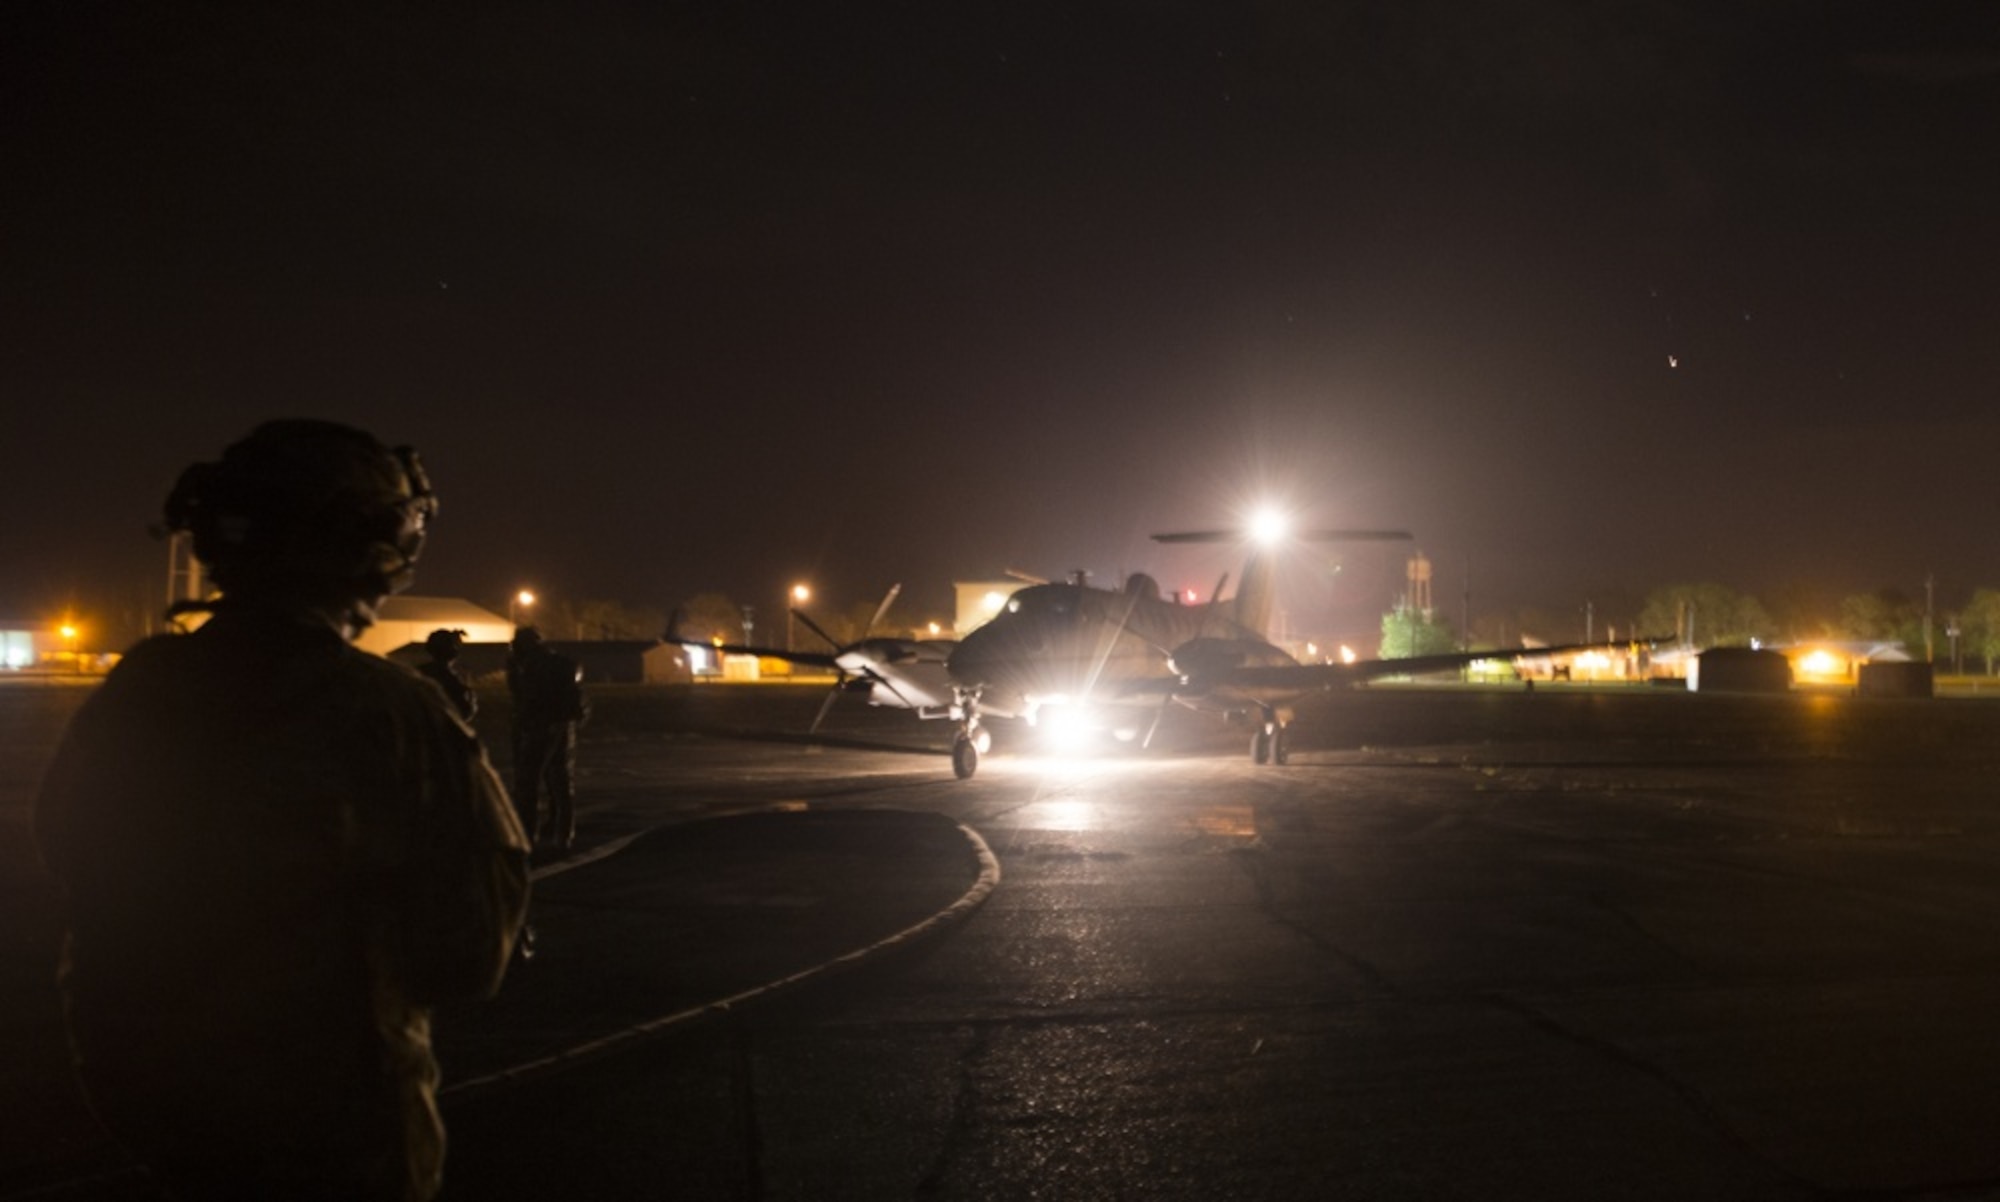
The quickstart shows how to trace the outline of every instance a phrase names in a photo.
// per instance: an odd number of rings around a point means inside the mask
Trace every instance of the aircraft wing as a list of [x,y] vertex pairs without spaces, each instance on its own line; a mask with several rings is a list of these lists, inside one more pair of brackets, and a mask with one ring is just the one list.
[[1592,650],[1623,650],[1657,645],[1672,640],[1664,637],[1526,648],[1507,648],[1328,664],[1296,664],[1224,668],[1193,676],[1151,678],[1127,682],[1121,692],[1129,696],[1176,696],[1195,697],[1217,692],[1245,694],[1300,694],[1346,686],[1386,677],[1423,675],[1461,668],[1474,662],[1534,658]]
[[750,655],[778,660],[800,665],[821,668],[829,672],[841,671],[833,653],[791,651],[783,649],[723,643],[719,644],[704,640],[682,637],[669,633],[662,641],[690,647],[697,647],[728,655]]

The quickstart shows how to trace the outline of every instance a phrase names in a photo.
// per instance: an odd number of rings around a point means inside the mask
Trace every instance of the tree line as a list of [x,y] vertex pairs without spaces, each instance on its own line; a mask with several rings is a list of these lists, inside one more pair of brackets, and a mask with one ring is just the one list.
[[[1649,593],[1629,625],[1608,622],[1587,631],[1590,638],[1670,637],[1701,647],[1804,642],[1819,639],[1864,642],[1899,642],[1914,659],[1928,658],[1955,669],[1971,665],[1991,676],[2000,660],[2000,589],[1980,588],[1962,606],[1941,610],[1896,588],[1845,596],[1830,611],[1815,613],[1795,606],[1781,622],[1756,598],[1722,584],[1698,583],[1666,586]],[[1380,655],[1386,658],[1449,652],[1462,646],[1463,633],[1442,615],[1401,604],[1383,615]],[[1519,646],[1519,639],[1495,637],[1495,625],[1483,622],[1469,640],[1468,648]],[[1550,643],[1582,641],[1586,632],[1532,631],[1523,622],[1514,629]]]

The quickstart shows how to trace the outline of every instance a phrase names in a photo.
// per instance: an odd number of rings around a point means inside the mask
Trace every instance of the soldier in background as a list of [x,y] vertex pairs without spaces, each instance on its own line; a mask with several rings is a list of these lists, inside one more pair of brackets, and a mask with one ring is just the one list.
[[429,1025],[434,1004],[491,995],[508,965],[527,902],[527,846],[501,787],[472,736],[434,689],[406,669],[350,646],[385,596],[408,586],[436,503],[414,454],[332,422],[284,421],[262,425],[214,461],[187,468],[166,503],[167,528],[186,532],[222,594],[195,633],[152,638],[135,647],[73,719],[42,786],[34,821],[45,861],[64,888],[68,928],[61,978],[79,1075],[102,1124],[180,1198],[422,1202],[440,1189],[443,1147]]
[[[535,843],[565,855],[573,849],[575,837],[574,804],[575,730],[589,715],[581,684],[581,670],[574,660],[547,647],[537,629],[530,626],[517,630],[507,668],[507,682],[514,706],[515,803],[521,825]],[[546,812],[541,807],[542,794],[547,793]]]
[[417,671],[438,685],[461,718],[469,724],[473,721],[477,706],[476,693],[455,662],[462,651],[465,631],[453,629],[437,629],[428,635],[424,644],[430,659],[417,667]]

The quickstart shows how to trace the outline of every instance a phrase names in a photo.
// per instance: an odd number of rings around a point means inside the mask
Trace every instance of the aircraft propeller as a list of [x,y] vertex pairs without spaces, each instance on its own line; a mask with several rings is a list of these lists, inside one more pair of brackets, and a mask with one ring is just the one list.
[[[915,708],[913,703],[887,678],[864,667],[857,673],[852,673],[835,661],[836,684],[828,691],[807,733],[816,733],[830,710],[832,705],[851,677],[857,676],[887,690],[907,707]],[[899,594],[901,584],[892,585],[865,627],[857,644],[869,638]],[[793,608],[791,613],[834,650],[836,656],[845,649],[801,609]]]
[[[1226,570],[1221,575],[1211,592],[1209,601],[1205,603],[1196,628],[1196,638],[1205,637],[1210,617],[1214,615],[1230,576]],[[1155,711],[1140,744],[1141,748],[1149,748],[1169,706],[1177,700],[1176,693],[1173,689],[1167,689],[1163,693],[1160,705]],[[1171,665],[1173,661],[1173,648],[1156,648]]]

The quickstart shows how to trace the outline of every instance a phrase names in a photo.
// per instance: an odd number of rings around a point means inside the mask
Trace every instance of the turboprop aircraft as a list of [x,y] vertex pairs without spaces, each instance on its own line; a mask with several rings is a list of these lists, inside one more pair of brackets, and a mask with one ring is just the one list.
[[[1019,717],[1038,725],[1082,725],[1149,742],[1168,704],[1252,721],[1251,758],[1259,764],[1288,761],[1288,730],[1298,701],[1312,693],[1383,677],[1432,673],[1480,661],[1546,655],[1614,644],[1579,644],[1508,651],[1494,650],[1339,663],[1301,663],[1265,635],[1273,606],[1274,567],[1267,533],[1247,561],[1233,599],[1222,602],[1220,582],[1207,605],[1185,604],[1162,593],[1152,576],[1132,575],[1120,590],[1092,588],[1078,575],[1068,582],[1036,585],[1017,592],[992,621],[967,635],[945,660],[953,695],[949,716],[960,724],[951,751],[956,776],[970,778],[991,741],[981,720],[988,715]],[[1326,530],[1289,536],[1300,541],[1409,541],[1408,532]],[[1162,543],[1252,542],[1244,530],[1154,535]]]

